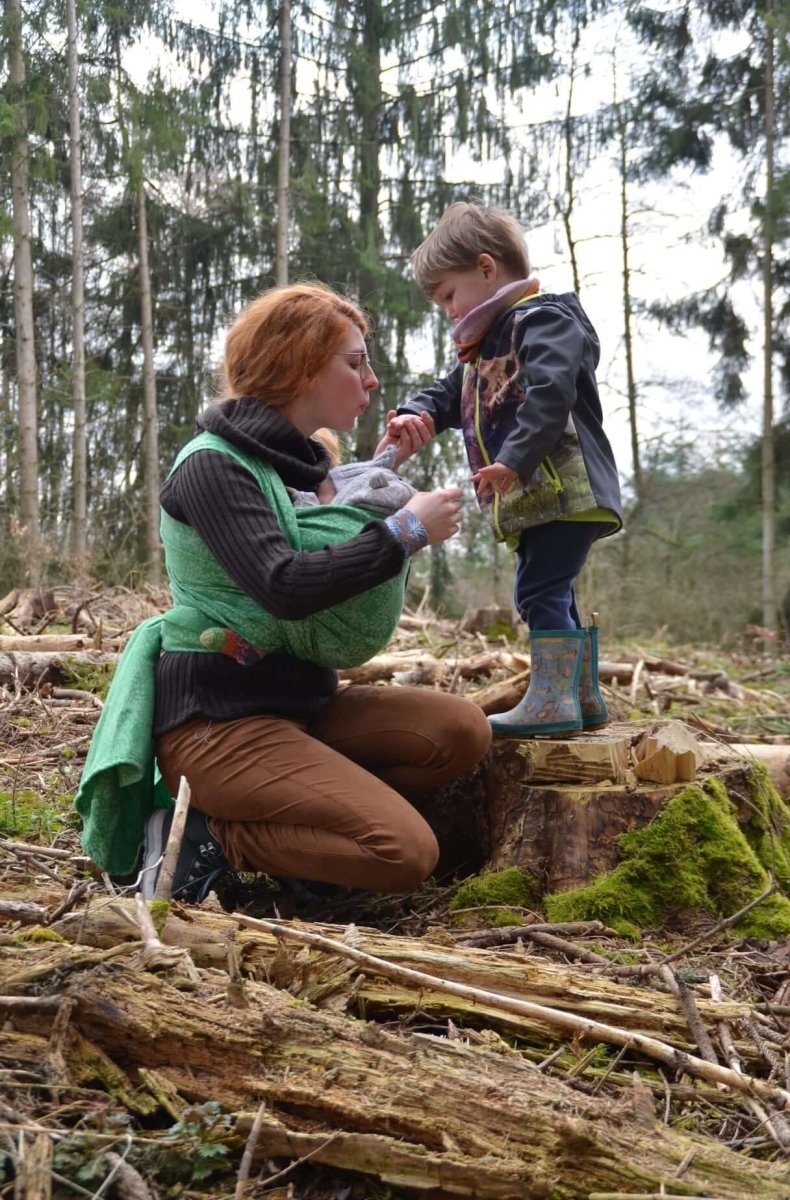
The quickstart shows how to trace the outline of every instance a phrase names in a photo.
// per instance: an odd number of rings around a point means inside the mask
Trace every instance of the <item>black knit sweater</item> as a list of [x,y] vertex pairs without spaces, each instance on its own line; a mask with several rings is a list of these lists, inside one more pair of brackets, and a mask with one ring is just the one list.
[[[403,566],[404,550],[383,521],[372,519],[358,536],[345,543],[306,554],[292,549],[251,473],[228,456],[208,449],[191,454],[165,481],[159,498],[168,515],[193,527],[225,570],[248,595],[278,619],[301,619],[361,593],[395,576]],[[249,668],[220,653],[163,653],[157,665],[154,734],[159,735],[200,715],[218,721],[265,713],[306,720],[317,714],[337,689],[337,672],[282,654],[271,654]],[[258,456],[274,466],[287,488],[312,491],[327,474],[329,463],[322,445],[306,438],[275,409],[250,398],[210,406],[198,419],[198,427],[219,435],[248,454]]]

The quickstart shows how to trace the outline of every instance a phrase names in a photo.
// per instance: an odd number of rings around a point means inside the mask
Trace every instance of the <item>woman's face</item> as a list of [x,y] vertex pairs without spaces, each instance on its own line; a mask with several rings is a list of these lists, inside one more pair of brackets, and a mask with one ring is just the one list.
[[378,386],[378,381],[368,361],[367,350],[362,332],[351,325],[344,341],[305,391],[282,410],[285,416],[305,435],[309,436],[319,428],[326,427],[339,432],[351,432],[357,419],[367,410],[370,401],[369,393]]

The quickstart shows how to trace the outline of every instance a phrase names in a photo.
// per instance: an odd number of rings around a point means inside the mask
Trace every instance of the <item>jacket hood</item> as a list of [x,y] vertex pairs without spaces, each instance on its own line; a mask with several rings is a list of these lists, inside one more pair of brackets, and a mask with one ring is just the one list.
[[[568,315],[572,317],[585,334],[592,350],[595,368],[600,359],[600,344],[598,336],[592,323],[575,292],[569,292],[561,294],[544,292],[538,295],[531,302],[531,307],[540,304],[550,305],[563,311]],[[524,310],[528,309],[530,305],[524,304]]]
[[306,437],[274,407],[251,397],[221,401],[209,406],[197,418],[197,427],[221,437],[249,455],[261,458],[272,465],[286,485],[293,488],[312,491],[328,474],[330,463],[328,452],[318,441]]

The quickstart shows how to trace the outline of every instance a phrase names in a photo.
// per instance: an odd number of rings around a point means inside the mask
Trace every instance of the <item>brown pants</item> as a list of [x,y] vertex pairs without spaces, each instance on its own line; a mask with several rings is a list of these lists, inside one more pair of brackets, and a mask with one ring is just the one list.
[[409,890],[424,880],[437,864],[438,846],[430,827],[404,797],[432,790],[469,771],[489,749],[491,731],[486,718],[473,702],[424,688],[351,686],[337,693],[318,718],[307,724],[265,715],[223,722],[196,719],[158,738],[157,755],[163,777],[174,795],[182,774],[190,783],[193,805],[209,815],[211,827],[231,865],[239,870],[258,871],[388,892]]

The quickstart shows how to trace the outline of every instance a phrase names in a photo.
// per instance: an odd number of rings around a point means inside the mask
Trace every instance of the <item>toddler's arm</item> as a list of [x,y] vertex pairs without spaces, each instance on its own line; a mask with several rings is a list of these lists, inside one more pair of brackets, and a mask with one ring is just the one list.
[[392,460],[392,469],[394,470],[431,440],[435,433],[435,427],[433,419],[429,413],[414,414],[408,413],[399,415],[393,410],[389,410],[387,416],[387,426],[385,434],[375,450],[374,459],[388,451],[395,451]]

